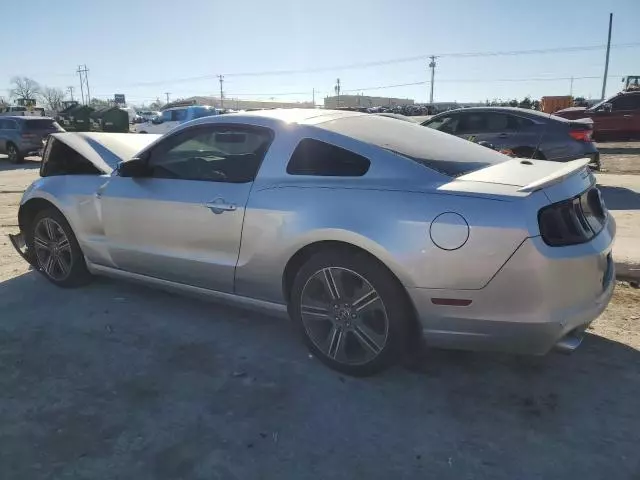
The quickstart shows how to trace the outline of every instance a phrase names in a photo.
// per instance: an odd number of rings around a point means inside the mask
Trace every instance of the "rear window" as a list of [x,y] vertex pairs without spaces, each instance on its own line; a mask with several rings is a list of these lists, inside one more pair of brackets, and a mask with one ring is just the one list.
[[316,126],[372,144],[403,156],[450,177],[455,177],[467,174],[506,161],[509,157],[490,149],[436,130],[408,122],[400,122],[394,119],[373,115],[360,115],[341,118],[319,124]]
[[370,164],[368,159],[350,151],[324,142],[313,139],[302,139],[295,149],[287,166],[287,173],[291,175],[332,176],[353,177],[362,176],[368,171]]
[[28,131],[41,130],[62,131],[61,127],[54,121],[50,119],[39,119],[35,120],[28,120],[24,122],[23,130]]

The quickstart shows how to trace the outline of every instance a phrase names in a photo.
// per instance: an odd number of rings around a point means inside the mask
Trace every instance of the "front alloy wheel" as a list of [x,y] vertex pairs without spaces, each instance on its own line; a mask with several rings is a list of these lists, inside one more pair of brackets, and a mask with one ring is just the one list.
[[61,226],[52,218],[44,217],[39,220],[34,229],[33,243],[38,264],[44,273],[51,279],[55,281],[64,281],[69,275],[71,271],[73,263],[73,259],[70,242]]
[[21,157],[15,145],[11,144],[10,143],[7,147],[7,154],[9,162],[13,164],[16,164],[21,162]]

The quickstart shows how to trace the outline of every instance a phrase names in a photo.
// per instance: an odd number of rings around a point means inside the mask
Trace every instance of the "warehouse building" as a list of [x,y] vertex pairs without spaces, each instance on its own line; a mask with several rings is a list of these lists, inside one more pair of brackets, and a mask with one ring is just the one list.
[[324,102],[324,108],[330,109],[341,108],[359,108],[382,107],[389,107],[407,105],[414,105],[414,99],[384,97],[377,97],[361,95],[338,95],[340,96],[325,97]]
[[178,104],[183,105],[189,103],[196,105],[207,105],[217,108],[221,108],[237,110],[261,109],[282,108],[315,108],[312,102],[292,102],[272,101],[246,100],[231,98],[223,98],[223,102],[220,101],[220,97],[197,96],[186,98],[169,104],[164,107],[165,109]]

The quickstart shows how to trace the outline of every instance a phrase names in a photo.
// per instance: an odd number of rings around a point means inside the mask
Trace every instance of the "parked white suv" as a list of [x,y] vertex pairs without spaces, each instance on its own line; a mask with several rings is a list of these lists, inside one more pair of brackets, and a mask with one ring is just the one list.
[[160,115],[153,118],[149,121],[141,123],[135,125],[133,129],[134,133],[143,133],[164,134],[180,124],[197,118],[221,114],[221,110],[208,106],[203,106],[187,106],[170,108],[162,111]]

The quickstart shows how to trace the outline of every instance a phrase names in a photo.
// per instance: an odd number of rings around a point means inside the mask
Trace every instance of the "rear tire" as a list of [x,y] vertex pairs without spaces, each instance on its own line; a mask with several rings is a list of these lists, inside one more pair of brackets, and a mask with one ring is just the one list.
[[91,275],[86,266],[85,259],[75,236],[70,226],[62,214],[54,208],[47,208],[36,214],[28,229],[27,246],[33,251],[38,269],[47,279],[58,286],[68,288],[78,287],[87,284],[91,279]]
[[7,145],[7,149],[6,149],[8,157],[10,163],[14,164],[18,164],[23,163],[24,159],[24,157],[19,151],[17,147],[12,143],[8,143]]
[[326,365],[335,370],[352,376],[366,376],[378,373],[397,362],[410,332],[411,309],[404,289],[394,276],[380,263],[363,253],[332,249],[316,253],[300,268],[293,283],[289,308],[290,315],[311,352]]

